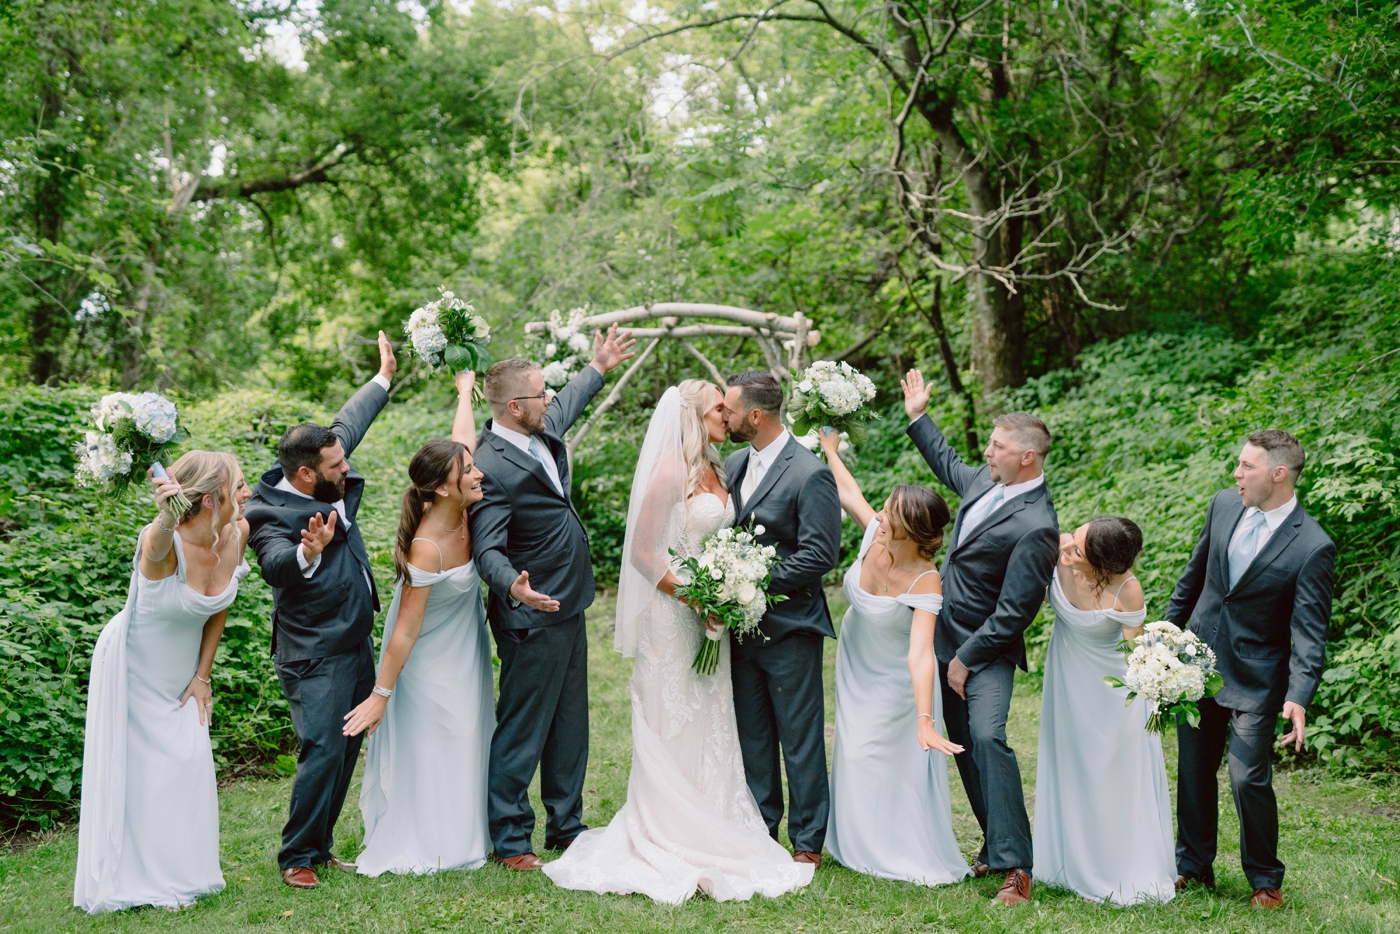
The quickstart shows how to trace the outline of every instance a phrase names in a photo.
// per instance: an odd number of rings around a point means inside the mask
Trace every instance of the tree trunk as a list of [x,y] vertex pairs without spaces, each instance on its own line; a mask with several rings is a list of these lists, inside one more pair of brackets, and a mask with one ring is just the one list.
[[[38,385],[56,381],[60,375],[60,351],[71,324],[71,315],[57,297],[65,291],[63,267],[51,265],[49,269],[53,271],[37,279],[40,290],[30,315],[30,378]],[[37,238],[56,244],[62,235],[67,196],[67,183],[64,170],[54,163],[66,161],[62,146],[51,146],[40,150],[39,157],[47,162],[46,171],[36,185],[34,197],[34,227]]]

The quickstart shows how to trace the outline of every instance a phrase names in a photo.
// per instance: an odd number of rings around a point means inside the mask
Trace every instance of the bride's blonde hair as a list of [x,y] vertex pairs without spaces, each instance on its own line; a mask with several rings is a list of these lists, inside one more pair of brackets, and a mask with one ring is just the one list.
[[237,459],[229,453],[192,449],[169,466],[168,473],[179,485],[192,506],[177,521],[192,521],[204,511],[203,497],[209,495],[213,506],[210,517],[210,527],[213,534],[213,546],[217,548],[223,526],[220,522],[219,511],[222,503],[234,498],[236,484],[242,473]]
[[677,388],[682,402],[680,420],[682,453],[687,467],[685,498],[687,503],[700,487],[706,464],[712,465],[721,484],[728,486],[723,466],[723,462],[715,445],[710,441],[703,417],[714,405],[715,395],[719,390],[713,383],[698,379],[690,379],[681,382]]

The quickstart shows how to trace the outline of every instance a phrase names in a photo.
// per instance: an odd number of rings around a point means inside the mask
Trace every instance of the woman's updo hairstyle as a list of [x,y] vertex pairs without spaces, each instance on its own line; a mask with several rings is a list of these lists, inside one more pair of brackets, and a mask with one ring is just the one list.
[[945,529],[951,518],[949,507],[939,494],[925,487],[914,485],[899,485],[894,488],[890,496],[889,516],[892,521],[891,537],[906,537],[913,541],[922,557],[932,562],[943,544]]
[[214,547],[218,546],[220,530],[218,516],[223,502],[233,500],[237,479],[242,475],[238,460],[230,453],[199,450],[192,450],[179,457],[168,469],[168,474],[180,487],[191,506],[177,521],[191,521],[205,512],[203,500],[206,495],[211,498],[212,506],[210,522]]
[[459,477],[466,448],[464,444],[446,439],[434,439],[425,443],[412,458],[409,467],[411,484],[404,494],[394,556],[397,580],[410,581],[408,558],[413,538],[429,506],[435,501],[437,488],[451,483]]
[[1100,516],[1091,520],[1086,531],[1084,548],[1085,558],[1091,566],[1096,594],[1102,593],[1113,577],[1126,573],[1131,569],[1143,546],[1143,536],[1140,528],[1124,516]]

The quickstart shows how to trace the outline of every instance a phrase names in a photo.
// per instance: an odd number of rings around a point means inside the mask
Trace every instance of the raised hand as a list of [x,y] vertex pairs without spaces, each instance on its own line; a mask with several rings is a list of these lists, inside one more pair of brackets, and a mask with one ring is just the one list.
[[181,491],[180,485],[172,478],[155,478],[152,471],[148,469],[147,473],[151,478],[153,489],[153,498],[158,510],[170,515],[174,515],[174,507],[169,503],[170,499]]
[[901,381],[905,402],[905,410],[912,422],[925,414],[931,398],[931,387],[926,385],[920,369],[911,369]]
[[474,371],[468,370],[456,372],[453,377],[455,385],[460,395],[469,393],[474,389],[476,382],[476,377]]
[[600,332],[595,332],[594,343],[595,354],[591,364],[604,374],[621,363],[635,356],[635,352],[629,350],[637,342],[632,338],[630,329],[618,336],[617,325],[613,324],[610,328],[606,337]]
[[510,594],[518,602],[545,612],[557,612],[560,608],[560,603],[546,595],[538,593],[530,586],[528,571],[522,571],[510,588]]
[[829,426],[824,426],[818,429],[818,436],[819,444],[829,457],[838,456],[839,448],[841,441],[839,432]]
[[391,344],[384,331],[380,330],[378,334],[378,343],[380,355],[380,362],[379,375],[391,381],[397,370],[397,361]]
[[332,540],[338,514],[333,508],[329,513],[329,518],[324,520],[321,513],[315,514],[311,519],[307,528],[301,532],[304,559],[309,562],[314,561]]

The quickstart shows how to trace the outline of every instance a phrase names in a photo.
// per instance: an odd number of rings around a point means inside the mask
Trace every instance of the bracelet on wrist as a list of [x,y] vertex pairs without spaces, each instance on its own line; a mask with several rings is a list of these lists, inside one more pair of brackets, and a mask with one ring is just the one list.
[[924,713],[920,713],[916,719],[929,718],[931,721],[935,719],[932,714]]
[[196,673],[194,676],[196,680],[197,680],[208,685],[212,685],[212,678],[205,678],[201,677]]
[[384,688],[378,685],[375,685],[372,690],[373,694],[386,698],[386,699],[391,697],[393,693],[393,689]]
[[162,524],[161,519],[164,514],[163,510],[157,512],[155,523],[160,531],[171,533],[175,532],[178,525],[178,521],[177,519],[176,524],[168,528]]

